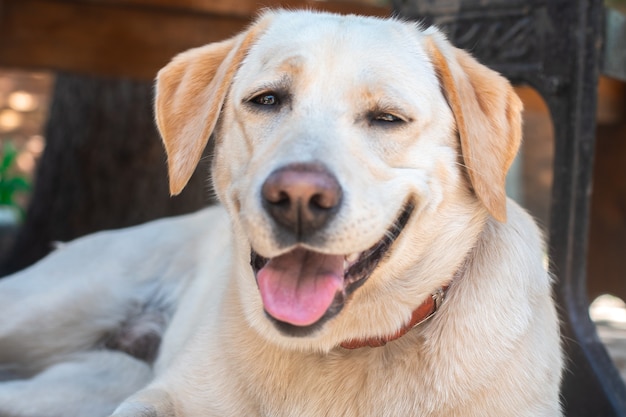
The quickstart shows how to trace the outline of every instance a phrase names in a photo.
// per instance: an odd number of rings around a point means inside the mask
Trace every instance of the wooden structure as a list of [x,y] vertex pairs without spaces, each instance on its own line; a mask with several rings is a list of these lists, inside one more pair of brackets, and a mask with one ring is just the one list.
[[74,72],[108,76],[128,77],[149,80],[176,54],[189,48],[224,39],[237,33],[254,18],[260,7],[302,7],[346,13],[357,13],[386,16],[390,13],[388,9],[341,1],[269,0],[259,2],[252,0],[225,1],[221,0],[113,0],[102,1],[92,0],[0,0],[0,66],[10,66]]

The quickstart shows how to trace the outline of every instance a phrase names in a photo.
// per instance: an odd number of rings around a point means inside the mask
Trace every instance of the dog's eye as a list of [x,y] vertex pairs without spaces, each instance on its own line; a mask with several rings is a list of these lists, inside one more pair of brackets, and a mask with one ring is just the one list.
[[271,93],[263,93],[252,98],[250,102],[263,106],[274,106],[279,104],[279,99],[277,95],[278,94],[273,93],[269,92]]
[[374,116],[374,121],[378,122],[389,123],[394,123],[401,122],[404,120],[390,113],[381,113]]

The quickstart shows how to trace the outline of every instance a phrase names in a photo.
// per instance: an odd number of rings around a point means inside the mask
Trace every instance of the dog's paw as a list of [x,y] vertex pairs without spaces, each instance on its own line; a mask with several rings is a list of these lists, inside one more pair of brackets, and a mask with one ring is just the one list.
[[168,415],[159,414],[158,410],[154,406],[150,405],[146,405],[132,402],[134,403],[125,403],[114,412],[110,417],[164,417]]
[[164,391],[155,389],[148,389],[137,393],[120,405],[110,417],[178,417],[175,408],[168,393]]

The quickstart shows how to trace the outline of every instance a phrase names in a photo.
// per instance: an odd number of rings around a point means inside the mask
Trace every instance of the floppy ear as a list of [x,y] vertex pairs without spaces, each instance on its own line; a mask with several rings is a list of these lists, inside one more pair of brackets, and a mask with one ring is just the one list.
[[169,64],[159,71],[156,82],[155,107],[156,122],[164,143],[168,158],[168,168],[171,194],[175,195],[181,192],[189,180],[198,163],[216,124],[232,80],[238,68],[251,46],[269,22],[267,15],[246,31],[230,39],[189,50],[178,55]]
[[521,119],[522,103],[510,84],[504,77],[479,63],[467,53],[450,45],[439,33],[428,38],[427,48],[438,75],[444,94],[455,117],[460,138],[463,161],[468,173],[471,184],[478,198],[494,218],[502,222],[506,221],[506,194],[505,187],[506,175],[519,148],[522,134]]

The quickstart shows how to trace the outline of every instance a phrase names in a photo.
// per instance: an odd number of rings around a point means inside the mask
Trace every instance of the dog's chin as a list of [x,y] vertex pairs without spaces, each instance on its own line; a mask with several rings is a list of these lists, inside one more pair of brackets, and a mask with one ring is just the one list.
[[339,255],[327,254],[296,245],[288,252],[274,258],[264,258],[251,249],[251,264],[263,301],[266,316],[281,334],[291,337],[303,337],[312,336],[341,311],[353,292],[365,283],[383,260],[390,256],[393,243],[397,240],[409,220],[414,209],[414,204],[410,202],[405,204],[394,221],[378,242],[365,251],[347,255]]

